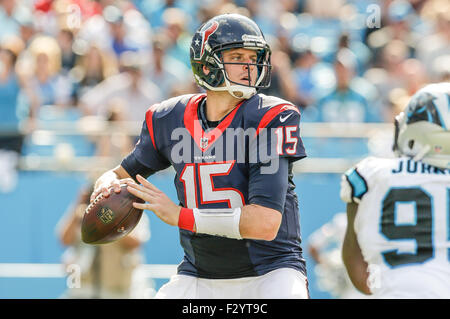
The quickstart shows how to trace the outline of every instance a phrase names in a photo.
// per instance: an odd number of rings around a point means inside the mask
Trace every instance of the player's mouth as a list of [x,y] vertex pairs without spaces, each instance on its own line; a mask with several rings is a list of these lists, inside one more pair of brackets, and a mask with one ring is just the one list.
[[250,77],[249,79],[248,75],[246,75],[242,77],[241,76],[240,80],[242,84],[250,85]]

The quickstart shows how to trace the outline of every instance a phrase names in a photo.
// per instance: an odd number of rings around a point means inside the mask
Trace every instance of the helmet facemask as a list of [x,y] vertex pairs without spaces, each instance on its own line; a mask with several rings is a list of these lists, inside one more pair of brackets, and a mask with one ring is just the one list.
[[[247,99],[256,94],[257,90],[270,87],[271,73],[270,57],[271,53],[268,48],[262,49],[257,47],[257,59],[255,63],[233,62],[224,62],[223,57],[223,53],[225,50],[234,49],[233,48],[221,49],[219,48],[211,52],[209,56],[206,58],[207,62],[205,66],[209,69],[209,73],[202,72],[204,75],[204,79],[200,79],[196,74],[196,80],[207,89],[214,91],[227,91],[234,97],[240,99]],[[248,83],[245,84],[231,80],[226,70],[226,65],[241,65],[246,67],[248,73],[247,78]],[[257,68],[257,73],[256,80],[252,79],[251,70],[253,68]],[[234,48],[255,49],[247,47],[237,46]]]
[[[271,50],[258,26],[252,21],[246,17],[235,14],[225,14],[212,19],[200,27],[198,31],[194,34],[191,46],[191,64],[195,79],[199,85],[205,89],[213,91],[227,91],[234,97],[240,99],[247,99],[256,94],[257,90],[270,87],[271,76],[271,67],[270,62]],[[258,53],[255,63],[228,62],[224,62],[223,57],[223,53],[227,50],[240,48],[254,50]],[[237,82],[232,80],[226,70],[226,66],[232,64],[247,65],[248,75],[247,77],[248,83]],[[257,79],[252,79],[250,70],[257,67]],[[205,66],[208,71],[204,71]]]

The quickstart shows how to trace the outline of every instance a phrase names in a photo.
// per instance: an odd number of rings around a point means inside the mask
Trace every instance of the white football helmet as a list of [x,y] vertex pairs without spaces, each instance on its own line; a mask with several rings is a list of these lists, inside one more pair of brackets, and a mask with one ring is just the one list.
[[409,156],[416,160],[420,160],[425,163],[442,168],[450,168],[450,83],[442,83],[430,84],[423,88],[413,95],[405,110],[395,117],[395,133],[393,150],[400,156],[403,155]]

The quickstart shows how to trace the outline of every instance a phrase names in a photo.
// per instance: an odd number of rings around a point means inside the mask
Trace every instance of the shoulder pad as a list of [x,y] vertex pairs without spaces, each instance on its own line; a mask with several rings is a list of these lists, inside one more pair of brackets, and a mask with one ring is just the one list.
[[258,109],[267,110],[275,106],[283,104],[288,105],[293,105],[292,103],[286,100],[273,96],[269,96],[262,94],[258,94],[260,98],[259,104],[258,105]]
[[185,94],[187,95],[176,96],[156,104],[152,105],[147,112],[151,112],[155,118],[162,118],[168,114],[174,109],[179,106],[183,111],[184,113],[184,109],[186,105],[189,100],[195,94]]
[[348,170],[342,175],[341,184],[341,199],[346,202],[353,202],[351,201],[359,202],[364,195],[369,190],[370,184],[373,184],[379,173],[386,165],[390,159],[386,159],[369,156],[361,161],[353,167]]
[[[300,117],[300,112],[298,108],[290,102],[280,98],[272,96],[267,96],[263,94],[259,94],[251,98],[255,100],[249,102],[246,106],[246,118],[250,126],[255,127],[258,133],[262,128],[267,128],[270,123],[279,115],[283,112],[288,111],[295,111]],[[291,120],[295,118],[297,123],[299,122],[299,117],[292,116]]]

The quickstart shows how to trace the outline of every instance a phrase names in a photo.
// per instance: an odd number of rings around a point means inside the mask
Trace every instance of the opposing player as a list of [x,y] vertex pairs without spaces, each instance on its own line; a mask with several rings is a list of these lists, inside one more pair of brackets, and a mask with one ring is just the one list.
[[405,110],[396,117],[394,150],[400,157],[388,159],[368,157],[344,174],[341,187],[341,197],[347,204],[348,225],[343,246],[343,259],[352,282],[361,291],[379,298],[450,298],[450,91],[450,82],[427,85],[413,96]]
[[[300,114],[297,108],[289,102],[275,97],[258,94],[256,90],[270,86],[270,49],[257,25],[247,17],[235,14],[225,14],[213,18],[200,27],[193,36],[190,56],[194,76],[198,84],[206,90],[206,94],[187,95],[175,97],[153,106],[147,111],[140,138],[133,151],[122,161],[121,165],[105,173],[97,182],[91,199],[101,192],[107,197],[110,185],[114,191],[119,191],[119,182],[127,182],[132,193],[145,200],[145,204],[133,204],[138,208],[151,210],[163,221],[180,229],[180,241],[185,254],[176,274],[157,294],[155,298],[308,298],[305,261],[302,256],[298,204],[292,180],[292,163],[306,156],[300,134]],[[175,183],[179,202],[178,206],[146,179],[149,175],[173,165],[176,172]]]

